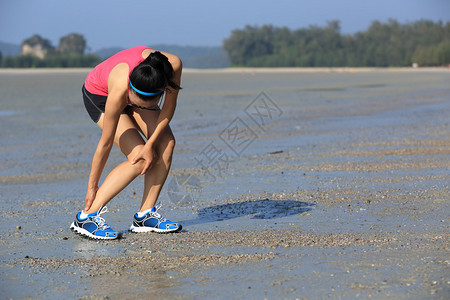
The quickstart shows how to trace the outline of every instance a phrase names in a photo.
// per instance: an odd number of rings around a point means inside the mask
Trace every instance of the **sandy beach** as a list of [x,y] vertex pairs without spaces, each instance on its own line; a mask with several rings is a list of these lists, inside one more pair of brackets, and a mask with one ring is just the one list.
[[[164,215],[183,224],[184,231],[174,234],[132,234],[127,230],[140,201],[143,179],[138,178],[109,204],[108,224],[124,233],[119,241],[93,241],[79,237],[69,230],[70,223],[83,204],[90,163],[100,133],[82,108],[80,88],[88,70],[0,70],[0,120],[2,127],[0,188],[1,244],[1,299],[151,299],[156,296],[162,299],[447,299],[450,294],[450,190],[450,72],[449,68],[381,69],[253,69],[185,70],[176,116],[171,125],[177,140],[173,166],[160,199]],[[124,159],[116,149],[111,155],[107,171]],[[214,149],[215,161],[206,160]]]
[[[331,73],[329,72],[348,73],[387,72],[450,72],[450,67],[441,66],[443,67],[394,67],[390,68],[368,67],[325,67],[305,68],[295,67],[287,68],[289,67],[281,68],[257,68],[241,67],[219,68],[198,69],[192,68],[183,68],[183,74],[196,73],[264,73]],[[91,70],[91,68],[22,68],[24,69],[18,68],[0,68],[0,74],[34,74],[39,73],[43,74],[56,73],[67,73],[71,74],[76,73],[81,73],[85,74]]]

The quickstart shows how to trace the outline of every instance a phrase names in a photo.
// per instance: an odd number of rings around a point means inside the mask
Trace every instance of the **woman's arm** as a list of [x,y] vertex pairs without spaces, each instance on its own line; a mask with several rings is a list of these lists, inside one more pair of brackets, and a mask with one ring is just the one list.
[[[145,159],[146,162],[142,171],[141,174],[145,174],[150,166],[152,157],[147,158],[152,151],[154,146],[158,139],[158,138],[168,125],[172,118],[174,114],[176,106],[178,94],[179,91],[175,89],[168,86],[166,89],[166,93],[164,103],[158,118],[156,127],[152,134],[148,139],[144,147],[140,153],[133,159],[132,163],[135,163],[141,159]],[[172,66],[174,70],[174,76],[171,80],[178,85],[181,85],[182,64],[181,60],[177,56],[164,52],[160,52],[167,57]]]
[[88,211],[95,198],[96,193],[98,189],[98,184],[103,170],[108,158],[114,142],[115,135],[121,112],[122,112],[126,105],[127,89],[127,83],[128,65],[124,64],[118,64],[111,72],[108,81],[108,97],[106,102],[105,111],[103,118],[103,124],[100,124],[102,129],[102,134],[96,149],[92,162],[88,185],[88,191],[86,196],[85,211]]

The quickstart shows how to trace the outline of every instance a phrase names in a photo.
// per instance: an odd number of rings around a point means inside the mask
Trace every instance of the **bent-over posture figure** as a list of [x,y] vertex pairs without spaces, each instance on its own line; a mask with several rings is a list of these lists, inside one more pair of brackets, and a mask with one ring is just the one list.
[[[119,237],[119,233],[108,226],[100,215],[106,211],[106,204],[140,174],[145,176],[142,202],[139,210],[134,216],[130,230],[134,232],[173,232],[181,230],[181,225],[163,218],[155,205],[169,171],[175,142],[169,123],[174,114],[181,79],[182,63],[178,57],[168,53],[155,51],[147,47],[135,47],[117,53],[94,68],[88,75],[82,90],[85,107],[91,118],[103,131],[94,155],[85,200],[85,208],[77,214],[75,220],[70,227],[75,232],[88,237],[98,239],[114,239]],[[112,170],[98,188],[99,180],[114,143],[127,159]],[[163,107],[159,107],[161,98],[164,97]],[[145,141],[141,135],[146,137]]]

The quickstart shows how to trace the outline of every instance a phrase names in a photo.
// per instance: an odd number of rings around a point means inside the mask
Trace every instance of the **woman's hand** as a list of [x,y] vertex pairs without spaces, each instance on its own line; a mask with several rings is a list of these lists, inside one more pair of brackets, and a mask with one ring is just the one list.
[[94,200],[95,200],[96,194],[98,190],[98,186],[97,186],[93,188],[88,188],[88,190],[86,194],[85,203],[85,207],[84,212],[87,212],[90,208]]
[[152,146],[148,146],[148,144],[146,144],[138,153],[134,158],[131,163],[134,165],[135,164],[140,160],[144,160],[144,165],[142,170],[140,174],[143,175],[146,173],[151,166],[153,161],[155,157],[155,153]]

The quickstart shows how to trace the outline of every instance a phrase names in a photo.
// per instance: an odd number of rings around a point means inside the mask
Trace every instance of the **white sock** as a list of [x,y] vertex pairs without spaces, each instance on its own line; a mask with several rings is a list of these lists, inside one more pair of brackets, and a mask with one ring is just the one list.
[[149,210],[145,210],[144,212],[137,212],[138,217],[140,218],[144,216],[146,214],[151,211],[151,209],[147,209]]
[[80,219],[86,219],[88,216],[88,214],[85,214],[84,211],[81,211],[80,215]]

